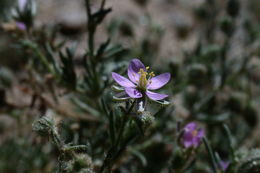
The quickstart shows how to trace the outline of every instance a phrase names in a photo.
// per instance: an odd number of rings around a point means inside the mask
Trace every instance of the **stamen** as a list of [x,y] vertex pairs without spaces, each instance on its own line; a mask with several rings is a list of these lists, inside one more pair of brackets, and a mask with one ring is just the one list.
[[154,72],[150,72],[149,75],[150,77],[154,77],[155,76]]
[[192,135],[195,136],[197,136],[198,131],[197,130],[193,130],[195,131],[192,131]]
[[139,74],[140,74],[138,85],[141,90],[146,90],[147,84],[151,84],[152,82],[150,79],[155,76],[154,72],[152,72],[148,73],[147,71],[149,68],[150,67],[146,67],[146,68],[146,72],[145,69],[140,69],[138,73]]

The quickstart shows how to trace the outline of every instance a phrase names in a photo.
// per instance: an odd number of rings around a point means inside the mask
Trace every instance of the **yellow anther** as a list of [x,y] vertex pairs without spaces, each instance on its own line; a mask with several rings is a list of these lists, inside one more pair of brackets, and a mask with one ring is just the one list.
[[146,70],[149,70],[150,67],[148,66],[147,65]]
[[138,73],[139,75],[140,73],[138,84],[139,89],[144,90],[146,90],[147,84],[151,84],[152,82],[150,79],[155,76],[154,72],[147,73],[149,72],[146,71],[150,68],[148,67],[144,68],[146,69],[140,69]]
[[141,74],[145,73],[143,69],[140,69],[138,73]]
[[150,72],[149,75],[150,77],[154,77],[155,76],[154,72]]
[[193,132],[192,130],[192,135],[195,136],[197,136],[198,132],[199,131],[195,130]]

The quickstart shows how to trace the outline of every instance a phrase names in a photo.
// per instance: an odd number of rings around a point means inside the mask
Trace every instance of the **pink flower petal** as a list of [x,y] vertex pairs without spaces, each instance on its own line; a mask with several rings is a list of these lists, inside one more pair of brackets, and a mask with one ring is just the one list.
[[183,137],[183,145],[187,148],[191,147],[193,144],[193,136],[191,132],[184,132]]
[[124,87],[135,87],[135,86],[131,81],[124,77],[114,72],[112,72],[112,78],[120,85]]
[[192,122],[188,123],[187,126],[186,124],[184,128],[185,130],[186,131],[192,131],[196,130],[197,126],[198,125],[194,122]]
[[219,166],[220,164],[221,169],[224,171],[226,171],[230,164],[230,161],[220,161]]
[[24,31],[25,29],[26,31],[26,25],[22,22],[17,21],[16,24],[17,28]]
[[134,88],[125,88],[125,92],[132,98],[141,98],[143,96],[141,92]]
[[200,128],[198,131],[197,135],[199,138],[203,138],[205,134],[203,129]]
[[202,139],[204,135],[204,130],[202,129],[198,129],[196,136],[194,136],[193,141],[193,143],[194,147],[198,147],[201,143]]
[[196,148],[200,145],[201,141],[201,138],[200,138],[196,136],[194,136],[192,142],[194,147]]
[[147,88],[151,90],[155,90],[160,88],[164,86],[164,85],[168,83],[171,77],[170,73],[163,73],[163,74],[156,76],[152,78],[151,77],[151,82],[148,86]]
[[199,146],[201,143],[202,139],[204,136],[204,130],[200,128],[200,129],[197,128],[197,124],[195,122],[191,122],[189,123],[183,128],[184,130],[183,136],[182,137],[183,143],[186,148],[191,146],[195,148],[199,147]]
[[145,72],[146,70],[146,69],[143,63],[138,59],[134,59],[129,63],[128,70],[128,76],[131,81],[135,83],[138,83],[140,76],[140,74],[138,73],[140,69],[144,69]]
[[165,94],[163,94],[155,93],[147,90],[146,93],[146,94],[150,99],[155,100],[161,100],[169,96]]

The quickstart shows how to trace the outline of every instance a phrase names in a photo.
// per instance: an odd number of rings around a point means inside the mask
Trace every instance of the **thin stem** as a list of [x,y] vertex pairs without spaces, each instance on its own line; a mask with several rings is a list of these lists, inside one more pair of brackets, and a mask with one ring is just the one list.
[[93,58],[94,52],[94,36],[96,27],[96,23],[95,25],[91,11],[89,0],[85,0],[85,4],[87,13],[87,21],[88,37],[88,43],[89,51],[91,58]]
[[225,123],[223,126],[223,127],[228,138],[229,146],[231,154],[233,161],[235,158],[235,151],[233,142],[233,138],[231,132],[229,128]]
[[214,173],[217,173],[216,160],[213,153],[212,149],[208,142],[207,138],[204,137],[203,140],[203,142],[205,146],[210,157],[211,165]]
[[89,0],[85,0],[86,10],[87,8],[86,12],[87,10],[87,15],[88,19],[88,21],[91,16],[91,10]]
[[127,122],[129,113],[131,112],[136,102],[136,99],[132,104],[131,106],[126,113],[126,114],[123,118],[123,119],[119,132],[118,138],[116,144],[115,143],[116,146],[119,145],[121,139],[125,128],[124,128]]
[[53,141],[60,152],[61,153],[65,154],[63,153],[65,153],[69,155],[70,157],[74,157],[75,159],[76,155],[76,154],[73,149],[73,146],[71,146],[71,148],[66,147],[66,145],[61,139],[56,129],[52,129],[51,132],[51,136]]
[[54,142],[58,149],[61,149],[64,144],[59,137],[58,133],[54,130],[53,129],[52,134],[51,132],[53,142]]
[[114,163],[111,163],[111,161],[115,160],[119,154],[120,153],[127,147],[125,146],[124,146],[118,150],[119,145],[124,133],[125,128],[128,121],[128,116],[134,107],[136,100],[131,104],[131,105],[127,112],[126,112],[124,116],[119,130],[119,134],[116,142],[109,150],[106,157],[103,162],[103,164],[98,172],[101,173],[108,167],[110,171]]
[[65,146],[63,149],[64,152],[72,151],[77,150],[86,150],[87,148],[87,146],[85,145],[77,145],[73,146]]
[[54,70],[53,69],[50,65],[45,56],[41,53],[39,49],[36,45],[28,44],[28,46],[32,48],[38,56],[40,60],[45,66],[51,74],[55,74]]
[[102,0],[101,6],[100,9],[104,9],[104,8],[106,1],[107,0]]
[[225,44],[224,44],[221,56],[221,61],[220,63],[222,71],[221,72],[221,83],[220,88],[223,88],[225,84],[227,75],[226,58],[227,60],[226,55],[227,57],[227,52],[229,45],[229,40],[228,38],[225,42]]

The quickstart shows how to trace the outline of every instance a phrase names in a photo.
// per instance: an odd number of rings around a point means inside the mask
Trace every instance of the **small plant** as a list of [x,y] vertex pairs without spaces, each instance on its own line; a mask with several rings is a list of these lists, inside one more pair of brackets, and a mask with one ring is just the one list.
[[[259,104],[259,26],[256,0],[249,1],[235,0],[220,1],[212,0],[191,2],[167,0],[157,1],[140,0],[120,2],[105,0],[64,1],[62,5],[78,3],[86,17],[80,26],[69,24],[65,26],[54,19],[52,23],[42,22],[41,9],[47,1],[24,0],[10,1],[2,0],[0,4],[0,115],[0,172],[15,173],[53,172],[58,173],[259,173],[259,112],[257,108]],[[55,9],[58,15],[60,10],[67,11],[60,7]],[[176,13],[184,16],[178,17]]]

